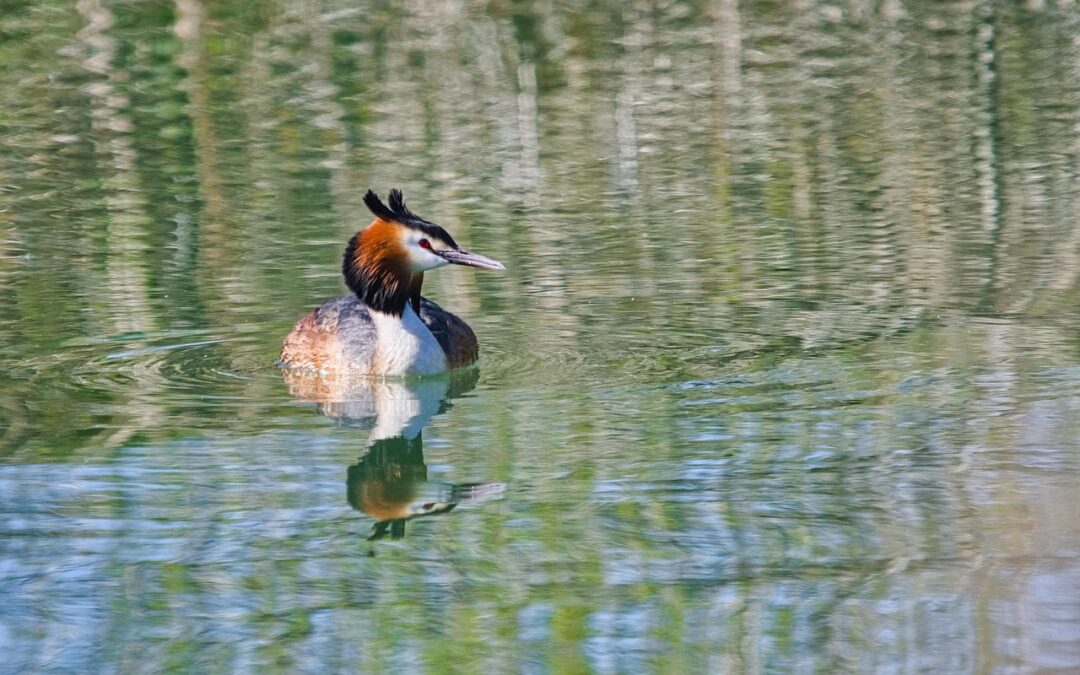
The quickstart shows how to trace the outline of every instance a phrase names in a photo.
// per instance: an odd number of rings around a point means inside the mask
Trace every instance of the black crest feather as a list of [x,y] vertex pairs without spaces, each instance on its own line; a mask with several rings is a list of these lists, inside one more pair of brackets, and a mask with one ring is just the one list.
[[399,223],[408,227],[420,230],[433,237],[439,238],[455,249],[459,248],[452,237],[441,227],[411,212],[406,205],[403,194],[399,189],[393,188],[388,193],[388,205],[383,203],[375,192],[369,189],[364,197],[364,202],[372,213],[382,220]]
[[413,214],[407,207],[404,201],[403,193],[397,189],[391,189],[388,194],[388,199],[391,211],[398,213],[405,217],[413,219],[422,220]]

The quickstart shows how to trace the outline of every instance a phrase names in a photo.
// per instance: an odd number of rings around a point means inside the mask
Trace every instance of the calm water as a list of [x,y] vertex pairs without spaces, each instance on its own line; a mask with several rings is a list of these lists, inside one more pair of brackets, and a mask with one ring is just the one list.
[[[1080,9],[1071,2],[592,2],[142,2],[0,2],[0,672],[799,672],[948,673],[1077,672],[1080,667]],[[346,238],[370,220],[360,196],[395,186],[464,245],[507,263],[506,274],[453,269],[427,274],[426,294],[471,322],[483,346],[479,368],[450,378],[353,386],[288,379],[273,365],[282,336],[305,310],[344,291],[337,268]]]

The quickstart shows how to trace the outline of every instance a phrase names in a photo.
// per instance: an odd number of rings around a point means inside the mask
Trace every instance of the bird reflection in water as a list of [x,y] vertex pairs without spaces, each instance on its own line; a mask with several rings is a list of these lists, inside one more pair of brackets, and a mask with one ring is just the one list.
[[471,368],[452,372],[445,376],[415,380],[395,380],[374,378],[332,379],[300,372],[284,371],[285,382],[294,397],[316,403],[319,411],[350,427],[370,428],[366,451],[356,464],[347,468],[347,499],[351,506],[376,520],[370,540],[378,540],[389,534],[392,539],[402,539],[408,520],[448,513],[459,506],[501,498],[505,488],[504,483],[472,483],[458,484],[429,480],[423,452],[422,429],[432,417],[449,409],[452,400],[470,391],[478,379],[478,369]]

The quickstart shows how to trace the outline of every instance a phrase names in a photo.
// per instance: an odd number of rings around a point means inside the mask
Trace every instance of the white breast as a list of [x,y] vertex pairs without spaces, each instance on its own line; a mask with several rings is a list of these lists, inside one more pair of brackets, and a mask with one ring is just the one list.
[[401,318],[377,311],[370,312],[376,330],[375,373],[388,376],[421,375],[440,373],[447,370],[446,356],[436,339],[413,310],[411,306],[407,304]]

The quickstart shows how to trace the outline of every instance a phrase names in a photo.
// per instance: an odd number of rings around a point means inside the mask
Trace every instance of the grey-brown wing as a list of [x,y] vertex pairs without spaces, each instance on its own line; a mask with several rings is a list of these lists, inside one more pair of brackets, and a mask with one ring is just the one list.
[[367,307],[353,295],[332,299],[310,312],[301,319],[285,339],[281,356],[281,363],[287,366],[329,371],[364,370],[374,358],[375,329]]

